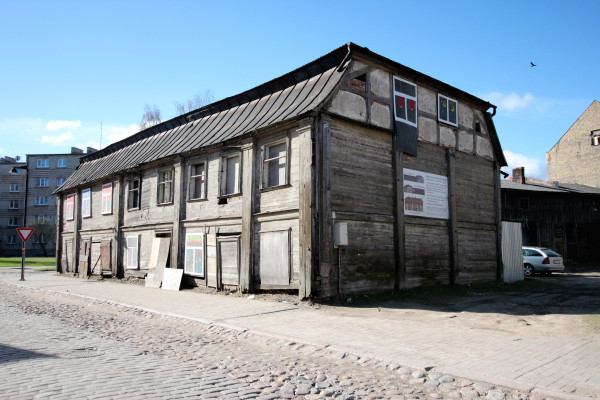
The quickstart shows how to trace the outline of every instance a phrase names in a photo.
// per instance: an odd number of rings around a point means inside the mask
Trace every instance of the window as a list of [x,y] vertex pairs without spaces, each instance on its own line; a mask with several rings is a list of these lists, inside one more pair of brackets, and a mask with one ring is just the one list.
[[48,197],[46,196],[38,196],[40,197],[35,197],[35,206],[47,206],[48,204]]
[[38,159],[37,162],[36,167],[39,168],[49,168],[49,159]]
[[288,167],[287,160],[287,141],[288,140],[264,146],[262,154],[263,159],[262,166],[263,177],[262,178],[262,187],[266,188],[279,186],[287,184]]
[[447,123],[454,126],[458,126],[457,117],[457,101],[442,95],[438,93],[438,120],[441,122]]
[[234,155],[222,158],[221,163],[221,186],[220,195],[231,195],[241,193],[240,184],[240,154]]
[[57,168],[66,168],[67,166],[67,160],[65,159],[58,159],[57,162]]
[[82,191],[82,195],[81,200],[82,201],[81,210],[82,217],[90,217],[91,215],[91,193],[90,189],[86,189]]
[[199,276],[204,276],[204,233],[186,233],[185,256],[185,261],[184,272],[187,274]]
[[126,237],[126,247],[127,251],[126,258],[127,256],[126,263],[126,269],[138,269],[138,260],[139,236],[135,236],[130,236]]
[[395,119],[398,121],[403,122],[416,127],[417,125],[417,88],[414,84],[394,76],[394,99]]
[[35,237],[34,236],[33,243],[40,243],[40,242],[44,244],[46,243],[46,238],[44,234],[39,235],[41,236]]
[[158,180],[157,204],[167,204],[172,203],[173,199],[173,170],[163,170],[159,171]]
[[50,223],[52,222],[52,216],[46,215],[36,215],[35,217],[35,221],[38,223],[45,223],[47,220],[49,224]]
[[10,184],[10,192],[20,192],[20,184]]
[[68,220],[73,220],[74,218],[74,198],[75,196],[76,195],[72,194],[67,196],[66,205],[66,212],[65,212],[67,221]]
[[49,185],[49,178],[37,178],[37,187],[48,187]]
[[66,180],[66,178],[57,178],[57,182],[56,186],[58,187],[62,185]]
[[189,195],[189,199],[206,199],[206,167],[207,163],[203,162],[201,163],[195,164],[190,167],[190,178]]
[[9,217],[8,224],[8,226],[17,226],[18,224],[18,218],[16,217]]
[[138,178],[129,180],[128,185],[128,209],[131,210],[140,208],[140,180],[141,179]]
[[102,214],[108,214],[112,213],[112,183],[102,184]]
[[591,145],[594,146],[599,146],[600,144],[600,130],[594,130],[596,131],[591,131]]
[[8,236],[8,240],[7,244],[11,245],[15,245],[16,243],[16,235],[10,235]]
[[10,201],[9,202],[9,209],[19,209],[19,202],[17,201],[12,200]]

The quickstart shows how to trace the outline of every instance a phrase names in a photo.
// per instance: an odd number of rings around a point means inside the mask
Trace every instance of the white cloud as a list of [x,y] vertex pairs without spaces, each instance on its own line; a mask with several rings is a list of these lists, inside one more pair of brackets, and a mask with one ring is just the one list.
[[546,179],[547,174],[545,161],[530,157],[520,154],[505,150],[504,155],[508,165],[506,173],[507,172],[512,175],[512,170],[517,167],[525,167],[525,176],[535,178],[542,179]]
[[46,129],[49,130],[71,129],[73,129],[80,128],[82,125],[81,121],[60,121],[50,120],[46,125]]
[[486,95],[481,96],[482,98],[487,99],[493,104],[497,105],[501,109],[508,111],[512,111],[527,108],[536,98],[530,93],[526,93],[522,96],[516,93],[504,94],[500,92],[493,92]]
[[47,143],[51,144],[55,146],[64,146],[69,145],[69,142],[73,141],[73,136],[70,132],[66,132],[56,136],[43,136],[41,140],[41,143]]
[[128,127],[120,126],[113,126],[108,129],[109,132],[105,138],[109,140],[105,143],[103,143],[103,148],[113,143],[123,139],[132,135],[140,131],[140,127],[136,124],[132,124]]

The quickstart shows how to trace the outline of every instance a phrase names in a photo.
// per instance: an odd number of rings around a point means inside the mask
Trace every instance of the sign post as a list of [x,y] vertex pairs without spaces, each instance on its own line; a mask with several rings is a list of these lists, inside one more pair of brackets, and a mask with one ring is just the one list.
[[27,241],[31,236],[34,230],[33,228],[16,228],[17,232],[21,238],[22,240],[22,255],[21,276],[21,281],[24,281],[25,255],[26,249],[25,244]]

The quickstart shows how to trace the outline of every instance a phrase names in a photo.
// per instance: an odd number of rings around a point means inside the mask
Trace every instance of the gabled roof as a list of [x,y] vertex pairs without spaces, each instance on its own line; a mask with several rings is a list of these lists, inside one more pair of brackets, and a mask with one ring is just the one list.
[[[278,78],[239,94],[214,103],[151,127],[93,153],[82,157],[78,168],[56,192],[66,191],[81,185],[92,183],[118,172],[130,170],[178,154],[185,154],[200,148],[220,144],[267,127],[301,118],[319,110],[333,93],[344,74],[346,65],[353,53],[380,63],[386,64],[392,69],[437,87],[449,94],[468,100],[485,110],[496,106],[442,82],[381,56],[353,43],[348,43],[314,61]],[[490,135],[496,156],[502,162],[504,158],[494,130]]]
[[577,124],[577,123],[589,113],[593,113],[600,114],[600,102],[596,100],[594,100],[588,107],[577,119],[561,137],[550,150],[551,152],[561,141]]
[[557,185],[553,185],[536,182],[528,182],[524,184],[510,180],[501,180],[501,189],[504,190],[525,191],[530,192],[536,192],[568,194],[587,194],[600,195],[600,188],[576,184],[569,184],[557,183]]

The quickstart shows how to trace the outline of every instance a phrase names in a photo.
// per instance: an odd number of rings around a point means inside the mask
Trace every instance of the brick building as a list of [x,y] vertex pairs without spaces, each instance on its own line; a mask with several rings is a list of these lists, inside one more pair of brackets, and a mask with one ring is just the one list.
[[[10,157],[2,157],[0,160],[0,257],[19,256],[21,253],[21,244],[16,231],[16,227],[22,227],[24,219],[26,172],[17,168],[23,168],[27,164]],[[11,173],[14,167],[16,169],[15,173]]]
[[597,172],[600,165],[600,102],[595,100],[575,122],[547,154],[548,181],[560,181],[561,183],[586,185],[600,188],[600,176]]

